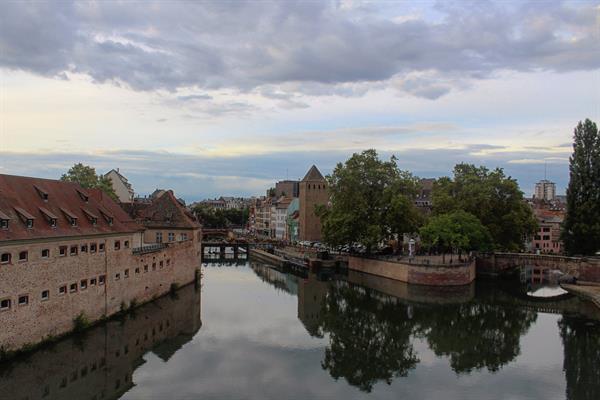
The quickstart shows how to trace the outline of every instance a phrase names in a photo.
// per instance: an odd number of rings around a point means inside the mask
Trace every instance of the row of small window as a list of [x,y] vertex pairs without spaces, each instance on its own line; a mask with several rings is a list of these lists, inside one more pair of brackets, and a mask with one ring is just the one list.
[[[59,256],[63,257],[69,254],[72,256],[79,254],[79,252],[84,253],[90,252],[88,253],[105,252],[105,244],[103,243],[95,244],[97,243],[90,243],[88,248],[87,244],[80,245],[64,246],[59,246]],[[0,264],[9,264],[12,260],[12,254],[7,252],[0,255]],[[18,261],[23,262],[28,261],[29,255],[29,251],[21,251],[18,255]],[[50,249],[41,249],[41,258],[50,258]],[[117,239],[114,243],[114,250],[120,250],[121,246],[121,242]],[[129,241],[125,240],[123,243],[124,248],[129,248]]]
[[550,235],[545,235],[541,236],[539,235],[535,235],[534,239],[537,240],[550,240]]
[[[163,233],[161,232],[156,232],[156,242],[158,243],[162,243],[163,241]],[[175,241],[175,233],[169,231],[168,236],[168,241],[171,242]],[[180,241],[184,241],[188,239],[187,233],[180,233]]]
[[[79,282],[79,286],[76,282],[69,285],[68,290],[70,293],[74,293],[79,290],[84,290],[88,288],[88,282],[89,286],[104,285],[106,280],[105,275],[102,275],[97,278],[92,278],[88,280],[84,279]],[[0,300],[0,311],[7,310],[11,308],[12,302],[8,297],[4,299]],[[30,300],[29,295],[25,294],[18,296],[17,304],[20,306],[24,306],[28,305]],[[50,290],[43,290],[41,293],[41,301],[45,301],[49,300],[50,296]],[[63,285],[59,287],[58,292],[59,295],[65,295],[67,292],[67,285]]]
[[[123,274],[124,278],[129,278],[130,274],[129,269],[125,269]],[[158,264],[159,269],[162,269],[165,265],[165,261],[161,260],[160,260]],[[143,272],[145,273],[149,272],[149,266],[147,263],[143,268]],[[140,267],[136,267],[134,271],[136,275],[141,273],[141,271]],[[157,267],[157,263],[155,262],[153,263],[152,264],[152,271],[156,271]],[[120,280],[121,278],[121,273],[116,273],[115,276],[115,280]],[[166,265],[167,267],[171,265],[170,259],[166,259]]]

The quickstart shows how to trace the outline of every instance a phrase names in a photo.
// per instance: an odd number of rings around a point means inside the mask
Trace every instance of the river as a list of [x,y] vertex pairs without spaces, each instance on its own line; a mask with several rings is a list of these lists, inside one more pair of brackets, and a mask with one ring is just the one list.
[[562,399],[600,399],[600,317],[596,309],[568,295],[545,290],[542,297],[531,296],[540,290],[512,283],[482,282],[467,287],[438,289],[410,285],[355,273],[324,276],[288,273],[254,262],[238,266],[204,265],[201,287],[191,285],[136,310],[133,314],[118,318],[20,358],[0,364],[0,399],[288,399]]

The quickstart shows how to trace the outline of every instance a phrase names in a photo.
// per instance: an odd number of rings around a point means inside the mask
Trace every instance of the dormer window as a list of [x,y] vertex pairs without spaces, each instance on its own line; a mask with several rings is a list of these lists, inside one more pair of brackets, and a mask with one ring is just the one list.
[[0,212],[0,229],[6,230],[9,226],[9,222],[10,218],[6,214],[1,211]]
[[77,216],[73,213],[63,208],[61,208],[61,210],[64,214],[69,222],[70,225],[74,227],[77,226]]
[[23,209],[19,207],[14,207],[17,212],[19,216],[25,224],[28,229],[32,229],[34,225],[34,223],[35,217],[34,217],[26,211]]
[[114,220],[113,216],[109,213],[106,211],[102,209],[99,209],[99,210],[103,217],[109,225],[112,225]]
[[89,194],[83,190],[77,189],[77,192],[80,197],[83,201],[87,203],[89,199]]
[[57,225],[58,217],[54,214],[45,208],[44,207],[40,207],[39,209],[42,214],[46,219],[50,225],[51,227],[55,228]]
[[81,209],[88,218],[90,222],[93,226],[97,225],[98,219],[98,217],[94,214],[88,210],[84,208]]
[[47,191],[40,187],[36,185],[34,185],[34,187],[39,195],[44,201],[48,201],[49,196]]

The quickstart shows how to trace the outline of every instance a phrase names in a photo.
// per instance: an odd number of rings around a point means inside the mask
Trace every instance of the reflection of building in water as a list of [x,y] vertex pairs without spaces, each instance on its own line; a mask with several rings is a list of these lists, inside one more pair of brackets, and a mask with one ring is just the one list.
[[272,267],[258,263],[251,263],[251,268],[261,279],[263,281],[281,290],[293,295],[297,295],[298,291],[298,277],[291,274],[284,273],[277,270]]
[[328,283],[323,281],[318,281],[316,274],[309,274],[307,279],[299,282],[298,289],[298,318],[303,324],[308,332],[312,336],[322,336],[322,332],[319,332],[320,320],[323,305],[328,289]]
[[475,294],[475,282],[468,285],[454,286],[427,286],[410,284],[396,280],[363,273],[356,271],[348,270],[347,282],[351,284],[359,285],[364,288],[372,289],[384,295],[391,296],[399,301],[421,303],[450,304],[466,302],[472,300]]
[[133,386],[132,377],[135,370],[144,363],[142,356],[150,350],[166,362],[173,354],[192,338],[201,326],[201,293],[192,285],[188,285],[177,292],[176,297],[166,296],[137,309],[134,315],[128,316],[121,320],[114,320],[88,331],[81,337],[72,337],[59,342],[50,348],[38,351],[22,360],[14,360],[4,368],[0,363],[0,399],[116,399],[120,397]]

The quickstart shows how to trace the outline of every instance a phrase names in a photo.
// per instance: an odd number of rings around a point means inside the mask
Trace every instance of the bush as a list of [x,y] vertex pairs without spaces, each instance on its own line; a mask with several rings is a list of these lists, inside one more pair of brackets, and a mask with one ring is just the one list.
[[73,322],[74,326],[73,328],[73,332],[77,333],[85,330],[90,327],[90,322],[89,320],[83,311],[82,311],[74,318]]

